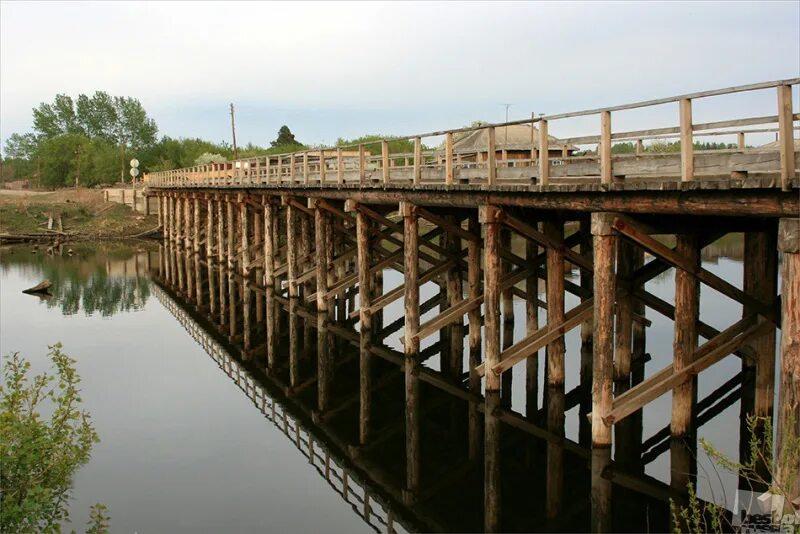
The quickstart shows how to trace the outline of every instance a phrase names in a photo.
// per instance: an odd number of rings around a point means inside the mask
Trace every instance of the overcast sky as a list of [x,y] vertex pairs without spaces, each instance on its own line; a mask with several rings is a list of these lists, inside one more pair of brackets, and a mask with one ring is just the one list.
[[[658,3],[498,3],[310,3],[115,2],[57,3],[13,2],[0,2],[0,138],[31,129],[31,108],[63,92],[73,96],[98,90],[139,98],[163,134],[176,137],[200,136],[217,142],[231,138],[227,103],[235,102],[238,142],[264,144],[273,139],[280,124],[288,124],[302,142],[331,144],[338,138],[369,133],[408,134],[460,126],[475,120],[501,121],[510,102],[510,118],[528,117],[532,111],[552,113],[597,107],[715,88],[800,76],[800,2]],[[775,114],[774,89],[766,95],[742,97],[707,109],[709,118],[732,104],[754,114]],[[676,123],[678,117],[668,110],[666,122]]]

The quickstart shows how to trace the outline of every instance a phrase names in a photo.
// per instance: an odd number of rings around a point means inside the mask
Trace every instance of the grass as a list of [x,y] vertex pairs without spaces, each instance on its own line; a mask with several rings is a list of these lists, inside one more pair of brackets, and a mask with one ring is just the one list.
[[102,191],[84,189],[80,190],[71,189],[44,194],[12,195],[0,195],[0,232],[13,235],[30,234],[45,234],[49,215],[61,216],[64,233],[89,237],[116,237],[137,234],[154,228],[157,224],[157,216],[151,215],[146,217],[133,211],[129,206],[104,203]]

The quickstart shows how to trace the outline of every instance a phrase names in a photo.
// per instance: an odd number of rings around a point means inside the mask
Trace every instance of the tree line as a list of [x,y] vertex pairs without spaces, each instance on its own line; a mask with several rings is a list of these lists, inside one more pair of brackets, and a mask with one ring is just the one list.
[[[157,124],[148,114],[139,100],[131,97],[113,96],[101,90],[90,96],[81,93],[76,99],[64,94],[57,95],[52,102],[43,102],[33,109],[33,127],[31,132],[11,134],[6,141],[3,155],[0,159],[0,181],[31,180],[44,187],[53,188],[78,185],[93,186],[131,180],[128,174],[128,162],[133,156],[140,161],[140,169],[145,172],[176,169],[204,163],[228,161],[234,157],[233,147],[225,141],[217,143],[198,138],[174,138],[165,135],[159,138]],[[268,148],[249,143],[235,152],[240,158],[272,153],[281,153],[305,149],[287,126],[282,126]]]

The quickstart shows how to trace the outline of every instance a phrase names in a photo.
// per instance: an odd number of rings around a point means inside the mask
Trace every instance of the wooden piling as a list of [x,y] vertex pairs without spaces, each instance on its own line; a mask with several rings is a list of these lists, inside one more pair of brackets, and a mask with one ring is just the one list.
[[[783,451],[787,441],[800,436],[800,218],[787,219],[780,219],[778,234],[778,248],[782,255],[781,292],[780,387],[779,406],[780,406],[777,429],[777,451]],[[790,496],[800,496],[800,476],[795,465],[778,465],[776,479]]]
[[[546,350],[547,358],[547,430],[557,436],[564,436],[565,341],[562,335],[549,343]],[[565,274],[564,257],[559,248],[551,246],[546,249],[547,303],[547,322],[550,327],[563,323],[564,319]],[[547,447],[546,516],[551,520],[559,517],[563,493],[563,447],[549,440]],[[564,224],[560,219],[551,217],[543,222],[544,233],[553,243],[559,245],[563,242]]]
[[207,262],[210,264],[214,251],[214,202],[210,194],[206,199],[206,252],[205,257]]
[[250,270],[250,257],[249,248],[250,244],[249,231],[249,217],[247,205],[240,195],[238,199],[238,203],[240,216],[241,257],[240,261],[241,265],[241,273],[245,280],[249,280]]
[[[526,408],[525,413],[527,418],[532,420],[537,416],[538,408],[539,383],[538,379],[539,357],[539,351],[535,351],[526,358],[526,380],[525,384],[526,398]],[[526,334],[529,335],[539,329],[538,315],[539,311],[538,300],[538,277],[536,273],[530,273],[525,280],[525,286],[526,300],[525,304],[526,314]],[[525,260],[530,264],[534,262],[539,252],[539,246],[531,240],[526,239],[525,248]],[[538,222],[533,224],[538,226]]]
[[[747,419],[748,414],[773,420],[773,408],[775,373],[776,333],[774,328],[770,328],[751,341],[750,346],[754,355],[753,359],[748,357],[742,358],[742,392],[740,420],[740,463],[747,463],[750,455],[751,434]],[[777,245],[777,232],[773,229],[759,232],[744,232],[743,281],[742,291],[774,309],[778,282]],[[764,462],[758,462],[757,467],[760,476],[765,480],[770,480],[769,470]],[[752,306],[743,305],[743,317],[757,312]],[[759,424],[755,430],[759,433],[759,439],[764,440],[763,425]],[[752,487],[757,491],[767,491],[764,485],[756,484]],[[740,484],[747,484],[740,489],[750,489],[749,481],[740,480]],[[765,318],[759,315],[758,322],[770,322]]]
[[235,256],[234,256],[236,244],[236,224],[234,215],[235,207],[232,197],[229,194],[226,198],[227,216],[227,222],[226,226],[227,230],[227,236],[226,240],[227,248],[226,255],[227,265],[229,270],[233,270],[235,263]]
[[372,320],[369,308],[372,303],[372,277],[370,273],[370,220],[362,211],[356,211],[356,236],[358,260],[359,308],[360,333],[359,394],[360,407],[359,414],[359,442],[362,446],[369,440],[371,393],[371,364]]
[[201,248],[201,207],[199,195],[195,193],[193,201],[193,234],[192,238],[193,252],[198,258]]
[[[502,321],[501,350],[505,350],[511,347],[514,343],[514,319],[513,296],[513,288],[509,287],[501,292]],[[505,408],[510,408],[512,399],[513,376],[513,372],[510,370],[502,374],[501,379],[501,406]],[[500,248],[508,253],[512,253],[512,238],[511,231],[505,226],[501,226],[500,233]],[[506,260],[501,262],[501,276],[505,277],[509,276],[512,270],[512,263]]]
[[[673,389],[672,402],[670,457],[670,484],[675,489],[684,491],[688,483],[693,481],[696,474],[696,430],[693,422],[696,415],[696,376],[687,380]],[[696,325],[699,318],[699,307],[700,287],[698,279],[685,270],[677,268],[675,278],[675,325],[673,363],[674,372],[678,372],[692,363],[698,344]],[[677,239],[676,252],[683,257],[689,266],[700,268],[700,248],[697,236],[690,234],[678,234]]]
[[606,424],[602,417],[612,409],[613,393],[612,384],[613,376],[614,336],[615,269],[614,265],[615,245],[616,238],[612,230],[613,214],[605,213],[593,213],[591,223],[594,245],[594,322],[593,345],[592,428],[591,494],[591,521],[590,530],[594,532],[608,532],[612,530],[611,515],[611,482],[602,475],[611,462],[611,426]]
[[314,206],[315,253],[316,273],[316,284],[317,334],[317,357],[318,391],[317,408],[321,412],[328,410],[332,365],[330,355],[327,322],[328,324],[328,301],[327,297],[328,287],[328,267],[326,255],[328,238],[327,234],[326,215],[325,211],[319,206]]
[[418,217],[416,207],[408,203],[400,203],[399,210],[404,222],[404,237],[403,241],[405,282],[404,299],[405,317],[404,340],[404,355],[406,411],[406,488],[409,498],[413,500],[419,489],[420,468],[419,463],[419,391],[418,366],[419,342],[416,338],[420,323],[419,304],[419,250]]
[[286,242],[288,291],[289,301],[289,312],[288,316],[289,326],[289,358],[290,384],[293,388],[299,381],[299,345],[300,341],[299,318],[297,313],[299,290],[296,280],[298,273],[298,264],[297,257],[298,253],[297,240],[299,232],[297,217],[297,208],[291,203],[285,202],[286,218]]
[[[485,237],[484,248],[484,294],[485,316],[485,364],[487,369],[492,369],[500,360],[500,266],[499,262],[500,246],[500,226],[499,219],[500,211],[493,205],[480,206],[480,220],[483,225]],[[500,482],[499,478],[500,468],[500,423],[494,413],[500,402],[500,377],[492,371],[486,373],[485,391],[486,403],[484,430],[484,527],[487,532],[496,532],[500,530]]]
[[[481,388],[481,378],[476,369],[481,362],[482,357],[481,336],[481,311],[480,306],[468,311],[469,382],[469,389],[472,394],[479,395]],[[468,299],[473,300],[479,298],[481,294],[480,280],[481,270],[480,243],[476,240],[467,240],[467,272]],[[468,420],[469,457],[472,461],[478,458],[480,449],[481,430],[479,426],[479,417],[477,401],[470,401]],[[480,236],[481,230],[477,212],[471,211],[468,221],[468,231],[474,235]]]
[[[581,323],[580,332],[581,345],[580,354],[580,369],[579,373],[582,392],[579,410],[579,418],[578,441],[580,445],[589,448],[591,444],[591,420],[587,417],[591,410],[592,373],[593,361],[593,317],[589,317]],[[582,236],[579,250],[582,257],[593,259],[593,238],[591,230],[591,218],[583,218],[580,222],[579,230]],[[584,302],[593,295],[593,273],[586,270],[580,270],[580,288],[585,291],[585,295],[580,299]]]

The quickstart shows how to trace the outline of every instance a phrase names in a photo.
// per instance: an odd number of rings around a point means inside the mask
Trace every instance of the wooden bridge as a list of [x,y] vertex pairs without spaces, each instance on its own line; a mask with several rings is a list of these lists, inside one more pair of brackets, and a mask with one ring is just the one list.
[[[243,281],[240,288],[227,284],[230,335],[240,336],[246,354],[264,361],[268,371],[278,366],[279,306],[287,309],[289,390],[313,389],[320,418],[341,408],[331,399],[330,376],[346,357],[331,346],[330,333],[358,343],[358,431],[354,446],[366,447],[376,436],[370,400],[382,386],[374,358],[392,361],[404,369],[405,440],[404,499],[411,503],[420,495],[420,381],[471,401],[467,414],[469,450],[483,449],[484,529],[502,530],[500,506],[501,423],[511,421],[547,437],[546,465],[561,465],[566,450],[590,450],[591,529],[611,530],[612,481],[651,487],[617,467],[642,458],[641,430],[636,430],[643,406],[671,391],[673,412],[668,430],[672,489],[680,492],[695,478],[698,410],[696,376],[731,354],[741,358],[742,413],[772,418],[776,360],[776,328],[781,328],[779,441],[800,408],[800,186],[792,93],[800,78],[704,92],[620,106],[412,136],[414,153],[392,153],[388,142],[267,156],[145,175],[148,194],[157,196],[166,252],[179,250],[207,264],[217,264]],[[776,106],[777,114],[697,124],[691,115],[697,101],[749,91]],[[580,403],[581,437],[576,444],[564,438],[564,413],[569,407],[565,378],[565,333],[580,328],[580,383],[592,401]],[[744,280],[734,284],[701,267],[700,250],[731,231],[745,233]],[[647,313],[658,313],[674,321],[673,363],[660,371],[645,374]],[[612,130],[612,118],[634,109],[676,106],[677,126],[620,132]],[[719,332],[699,314],[701,284],[721,294],[742,309],[742,319]],[[549,133],[559,122],[599,116],[599,134],[558,139],[560,146],[597,145],[597,149],[553,155]],[[564,470],[546,469],[546,518],[555,519],[563,512]],[[676,296],[671,304],[648,291],[646,282],[674,267]],[[510,411],[513,366],[525,365],[526,414]],[[514,124],[530,126],[531,144],[523,147],[497,144],[498,132]],[[737,149],[695,151],[695,138],[736,134]],[[458,151],[457,137],[476,130],[485,130],[486,150]],[[656,153],[645,149],[646,139],[678,138],[680,153]],[[759,148],[746,147],[746,134],[776,132],[778,142]],[[514,337],[514,300],[525,302],[526,335]],[[221,298],[209,283],[196,285],[198,299],[212,303]],[[545,350],[544,406],[539,407],[539,352]],[[254,320],[265,327],[259,342],[237,324]],[[385,291],[384,277],[391,269],[403,274],[403,284]],[[635,140],[634,154],[614,154],[614,143]],[[318,368],[313,379],[304,378],[303,368],[311,352]],[[441,371],[429,371],[422,362],[438,353]],[[439,150],[422,150],[425,138],[443,139]],[[391,335],[403,329],[401,352],[393,350]],[[180,281],[182,271],[165,264],[166,278]],[[421,287],[439,290],[421,303]],[[566,294],[577,296],[579,303],[567,311]],[[401,317],[385,324],[401,300]],[[781,483],[800,492],[798,479]],[[538,308],[546,309],[546,323],[539,324]],[[539,298],[539,281],[545,281],[545,300]],[[576,283],[569,274],[574,267],[581,275]],[[783,267],[778,295],[779,256]],[[749,441],[743,426],[740,440]]]

